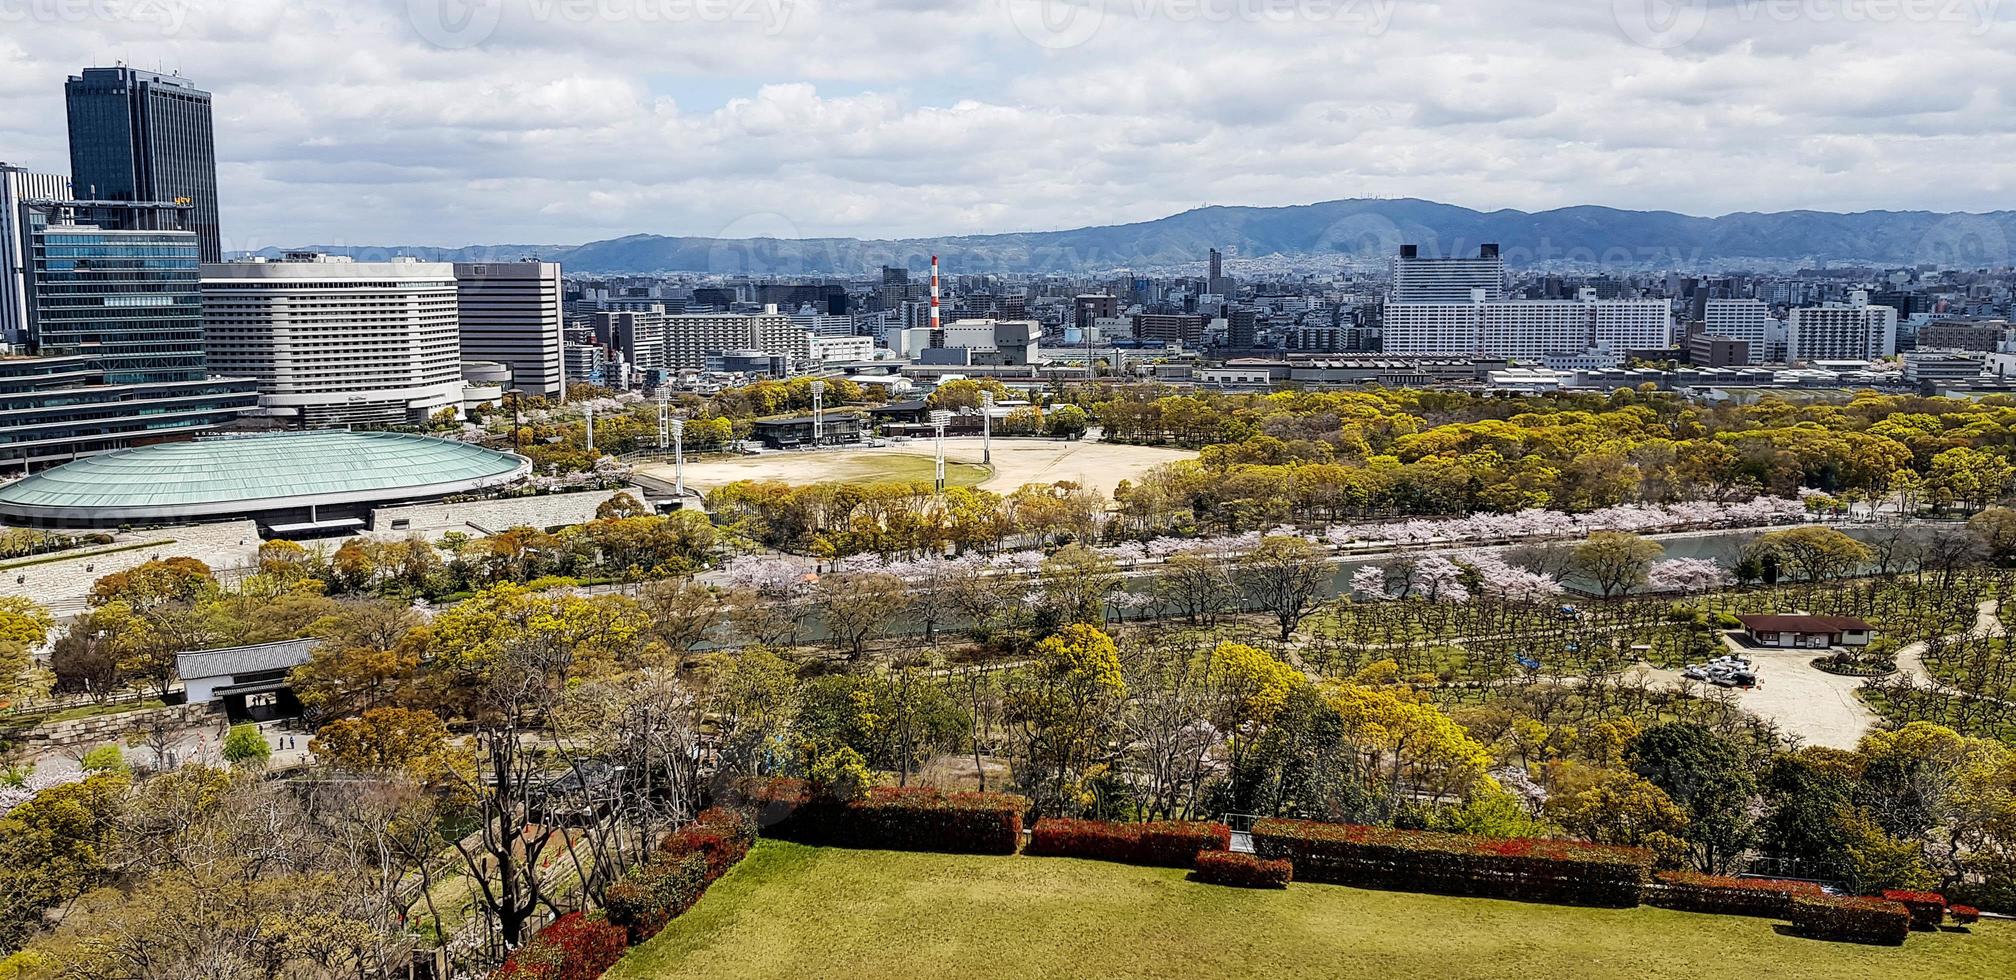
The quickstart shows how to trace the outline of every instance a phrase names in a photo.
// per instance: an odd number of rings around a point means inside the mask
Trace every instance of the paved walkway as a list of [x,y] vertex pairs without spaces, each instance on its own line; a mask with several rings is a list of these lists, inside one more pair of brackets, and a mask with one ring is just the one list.
[[[1990,695],[1971,694],[1954,687],[1938,678],[1923,660],[1929,644],[1923,640],[1900,648],[1896,657],[1898,669],[1915,675],[1924,685],[1959,697],[1980,698],[2000,702],[2004,700]],[[1991,599],[1982,602],[1978,605],[1976,622],[1967,635],[1991,637],[2006,636],[2006,630],[1999,616],[1999,600]]]

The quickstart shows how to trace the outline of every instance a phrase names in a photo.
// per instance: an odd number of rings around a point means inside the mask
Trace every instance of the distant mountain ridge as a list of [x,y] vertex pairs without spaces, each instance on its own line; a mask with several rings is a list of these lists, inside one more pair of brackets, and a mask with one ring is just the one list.
[[1981,213],[1912,211],[1735,213],[1713,218],[1582,205],[1538,212],[1503,210],[1486,212],[1419,199],[1353,199],[1283,207],[1204,207],[1149,221],[1055,231],[896,239],[736,239],[640,234],[576,245],[502,245],[455,248],[310,246],[306,248],[372,259],[407,254],[435,261],[508,261],[535,255],[583,273],[685,272],[766,276],[871,274],[884,264],[923,269],[933,253],[953,273],[1068,272],[1167,267],[1204,261],[1212,246],[1245,258],[1319,256],[1381,261],[1405,242],[1420,245],[1424,255],[1471,255],[1481,242],[1498,242],[1509,265],[1529,267],[1555,265],[1693,269],[1749,261],[1769,263],[1912,265],[1968,269],[2009,265],[2016,236],[2016,210]]

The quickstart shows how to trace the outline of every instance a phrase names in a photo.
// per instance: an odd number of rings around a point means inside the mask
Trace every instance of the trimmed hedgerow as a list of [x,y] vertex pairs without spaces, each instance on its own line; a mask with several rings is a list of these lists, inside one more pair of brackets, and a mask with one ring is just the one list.
[[494,980],[596,980],[622,958],[628,945],[626,930],[585,916],[579,912],[570,912],[549,924],[511,954],[503,965],[492,976]]
[[1818,938],[1896,945],[1905,942],[1911,926],[1910,912],[1903,904],[1879,898],[1799,895],[1793,897],[1788,918],[1801,933]]
[[1001,793],[946,793],[933,787],[873,787],[862,798],[841,802],[813,795],[797,780],[772,780],[752,786],[749,793],[762,809],[759,817],[764,835],[816,845],[981,854],[1013,854],[1019,849],[1027,798]]
[[1739,878],[1711,875],[1688,871],[1659,871],[1645,892],[1645,904],[1684,911],[1783,918],[1788,914],[1791,898],[1796,895],[1824,895],[1820,886],[1813,882]]
[[1978,921],[1980,914],[1979,910],[1973,906],[1963,905],[1953,905],[1947,908],[1947,913],[1957,925],[1970,925]]
[[1198,881],[1210,884],[1255,888],[1287,888],[1293,876],[1292,863],[1286,860],[1263,860],[1250,854],[1211,850],[1196,854],[1194,877]]
[[625,930],[630,944],[638,944],[652,937],[673,919],[691,907],[717,879],[745,856],[754,840],[754,826],[742,813],[712,808],[700,814],[696,821],[667,836],[658,851],[605,891],[604,904],[609,922]]
[[1485,838],[1466,835],[1294,820],[1267,819],[1257,823],[1252,834],[1256,851],[1261,858],[1290,860],[1297,880],[1468,895],[1628,907],[1639,904],[1655,857],[1649,850],[1562,840]]
[[1230,829],[1221,823],[1165,821],[1149,823],[1130,823],[1062,818],[1043,818],[1034,826],[1025,852],[1032,855],[1072,857],[1166,867],[1190,867],[1201,852],[1226,850],[1230,843]]
[[1911,928],[1922,930],[1935,930],[1943,922],[1948,903],[1942,894],[1924,891],[1891,889],[1881,892],[1881,898],[1901,904],[1910,912]]

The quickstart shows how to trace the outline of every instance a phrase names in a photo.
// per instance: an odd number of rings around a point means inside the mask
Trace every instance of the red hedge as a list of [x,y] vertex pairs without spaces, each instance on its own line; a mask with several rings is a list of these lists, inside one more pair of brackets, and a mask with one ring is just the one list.
[[1903,904],[1878,898],[1798,895],[1792,899],[1789,917],[1794,926],[1807,935],[1822,938],[1894,945],[1904,943],[1911,926],[1911,914]]
[[793,780],[772,780],[750,787],[750,795],[761,807],[760,819],[766,835],[816,845],[957,853],[1014,854],[1021,846],[1022,816],[1029,803],[1024,797],[997,793],[947,793],[932,787],[873,787],[862,798],[843,802],[812,796],[803,784]]
[[493,980],[595,980],[621,959],[628,945],[625,929],[584,917],[580,912],[570,912],[548,925],[510,955],[504,964],[493,976]]
[[1165,821],[1149,823],[1131,823],[1044,817],[1035,824],[1026,853],[1033,855],[1073,857],[1167,867],[1190,867],[1201,852],[1226,850],[1230,843],[1230,828],[1218,823]]
[[1212,850],[1198,853],[1195,860],[1195,879],[1203,883],[1252,888],[1286,888],[1292,879],[1292,863],[1285,860],[1262,860],[1250,854]]
[[1688,871],[1659,871],[1645,894],[1646,903],[1654,906],[1694,912],[1783,918],[1789,913],[1791,899],[1796,895],[1820,895],[1825,893],[1817,883],[1810,882],[1739,878],[1704,874]]
[[728,810],[712,809],[702,812],[695,822],[668,835],[657,852],[605,891],[604,904],[609,923],[624,929],[631,945],[646,941],[698,901],[710,884],[743,858],[754,840],[754,827],[745,816]]
[[1966,905],[1953,905],[1948,908],[1947,912],[1957,925],[1969,925],[1978,921],[1980,913],[1977,908]]
[[1883,891],[1880,896],[1886,900],[1896,902],[1906,907],[1910,914],[1912,928],[1923,930],[1936,929],[1943,920],[1947,906],[1946,898],[1938,893],[1920,891],[1891,889]]
[[1466,835],[1294,820],[1267,819],[1257,823],[1252,834],[1256,851],[1261,858],[1290,860],[1297,880],[1467,895],[1630,907],[1639,904],[1655,858],[1649,850],[1562,840],[1485,838]]

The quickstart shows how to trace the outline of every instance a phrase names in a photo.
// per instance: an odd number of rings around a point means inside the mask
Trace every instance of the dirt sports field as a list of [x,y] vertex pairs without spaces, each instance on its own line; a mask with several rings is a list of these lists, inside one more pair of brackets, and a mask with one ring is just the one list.
[[[1195,453],[1180,450],[1108,444],[1085,440],[1070,442],[1042,439],[994,439],[992,469],[980,466],[983,445],[978,437],[947,438],[948,483],[1007,493],[1029,483],[1077,482],[1110,494],[1121,479],[1135,479],[1157,464],[1195,457]],[[779,480],[796,483],[891,480],[928,481],[932,478],[933,443],[929,438],[890,443],[885,447],[836,449],[817,452],[773,452],[746,458],[687,463],[686,485],[701,492],[739,480]],[[643,473],[669,482],[673,476],[670,464],[652,463],[639,468]]]

